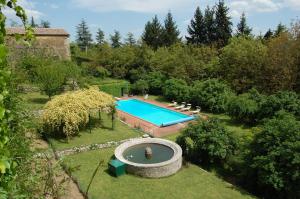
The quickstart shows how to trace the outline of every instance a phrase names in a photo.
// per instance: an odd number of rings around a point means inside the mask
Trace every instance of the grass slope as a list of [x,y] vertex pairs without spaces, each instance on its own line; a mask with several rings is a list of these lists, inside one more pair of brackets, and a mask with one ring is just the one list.
[[176,198],[195,199],[203,198],[208,199],[234,199],[252,198],[251,196],[244,192],[238,190],[233,186],[216,177],[214,174],[206,172],[197,166],[191,164],[187,167],[185,167],[175,175],[166,178],[156,179],[147,179],[138,177],[131,175],[125,175],[118,178],[112,177],[107,171],[107,164],[114,152],[114,148],[92,151],[65,157],[64,162],[68,167],[73,168],[79,166],[78,170],[73,171],[73,175],[79,183],[80,188],[84,191],[86,191],[91,176],[100,158],[105,162],[96,175],[89,191],[89,198],[96,199],[105,198],[116,199],[121,198],[136,199],[147,198],[176,199]]
[[115,128],[113,131],[111,128],[111,118],[104,114],[102,114],[102,124],[103,126],[95,128],[92,128],[92,131],[86,130],[81,131],[78,135],[72,138],[67,143],[65,139],[50,138],[49,140],[55,149],[60,150],[70,148],[77,146],[94,144],[99,143],[105,143],[111,141],[118,141],[130,138],[138,137],[142,136],[140,132],[129,127],[118,120],[115,121]]

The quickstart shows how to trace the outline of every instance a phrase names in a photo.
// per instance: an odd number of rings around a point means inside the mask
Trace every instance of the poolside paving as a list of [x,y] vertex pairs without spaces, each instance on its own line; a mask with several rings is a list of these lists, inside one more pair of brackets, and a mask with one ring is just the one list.
[[[120,110],[117,110],[117,114],[120,119],[131,127],[140,129],[154,137],[163,137],[172,134],[176,133],[182,129],[187,126],[187,124],[191,122],[191,121],[180,123],[165,127],[158,126],[149,122],[129,114]],[[147,99],[147,100],[144,99],[140,97],[125,97],[127,98],[122,98],[122,100],[129,99],[137,99],[161,107],[178,112],[188,115],[190,115],[190,112],[182,112],[178,111],[173,108],[169,107],[165,104],[152,100]]]

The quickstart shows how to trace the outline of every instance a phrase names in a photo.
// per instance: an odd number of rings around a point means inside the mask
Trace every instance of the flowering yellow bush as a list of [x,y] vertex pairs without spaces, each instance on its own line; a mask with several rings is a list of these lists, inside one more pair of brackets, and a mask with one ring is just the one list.
[[114,111],[115,105],[113,97],[103,92],[99,91],[97,87],[93,87],[85,90],[81,90],[73,92],[69,92],[55,97],[45,105],[44,111],[42,115],[42,120],[44,127],[46,127],[48,131],[55,132],[61,132],[68,137],[76,134],[81,126],[86,126],[89,121],[89,113],[94,109],[100,110],[108,113]]

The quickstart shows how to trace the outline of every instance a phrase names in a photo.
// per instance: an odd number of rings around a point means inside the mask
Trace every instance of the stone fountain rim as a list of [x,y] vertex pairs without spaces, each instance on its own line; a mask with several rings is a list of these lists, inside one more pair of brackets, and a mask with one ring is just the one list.
[[[180,146],[174,142],[167,140],[159,138],[138,138],[131,140],[121,144],[115,150],[115,157],[122,162],[126,164],[131,165],[137,167],[143,168],[158,167],[162,167],[173,163],[174,162],[178,161],[178,159],[182,157],[182,150]],[[126,160],[123,156],[124,151],[130,147],[134,146],[139,144],[160,144],[168,147],[172,149],[174,153],[172,158],[166,161],[158,163],[150,164],[146,164],[136,163]]]

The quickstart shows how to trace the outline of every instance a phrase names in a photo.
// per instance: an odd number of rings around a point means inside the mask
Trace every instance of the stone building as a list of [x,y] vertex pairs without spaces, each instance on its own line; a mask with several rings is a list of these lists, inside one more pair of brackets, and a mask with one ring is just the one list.
[[6,28],[7,35],[6,40],[8,46],[11,50],[13,54],[20,54],[20,51],[26,53],[38,51],[44,53],[48,53],[52,56],[58,57],[60,59],[70,59],[70,50],[69,35],[64,29],[54,28],[34,28],[34,32],[35,38],[31,47],[29,47],[16,41],[14,36],[17,34],[20,35],[24,35],[24,28],[17,27],[12,28]]

